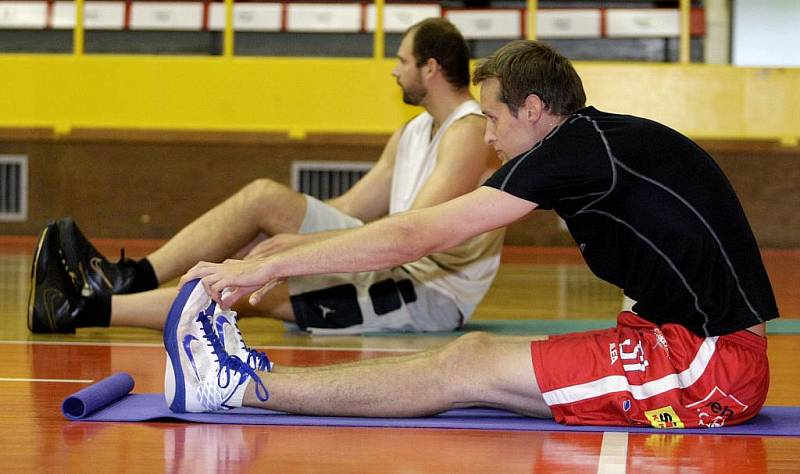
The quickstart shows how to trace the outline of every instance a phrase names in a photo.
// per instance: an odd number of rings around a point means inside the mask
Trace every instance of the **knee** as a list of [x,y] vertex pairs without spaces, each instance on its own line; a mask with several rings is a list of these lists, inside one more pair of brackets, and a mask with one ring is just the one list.
[[438,387],[445,401],[452,407],[462,406],[463,403],[479,399],[486,388],[485,370],[483,366],[491,344],[492,336],[486,333],[476,332],[464,335],[443,348],[438,354],[438,361],[439,379],[442,385]]
[[488,343],[493,336],[486,332],[478,331],[474,331],[464,335],[460,337],[454,341],[455,345],[459,346],[463,346],[467,348],[474,349],[479,348]]
[[260,178],[252,181],[239,191],[239,196],[247,205],[255,205],[262,209],[266,206],[274,205],[282,203],[292,191],[284,185],[268,178]]
[[251,197],[257,197],[266,195],[274,192],[274,188],[277,183],[269,178],[258,178],[251,181],[241,190],[241,193]]
[[443,371],[451,375],[460,378],[474,371],[475,367],[485,355],[487,350],[491,345],[491,335],[484,332],[472,332],[458,338],[447,346],[445,346],[439,355],[440,362]]

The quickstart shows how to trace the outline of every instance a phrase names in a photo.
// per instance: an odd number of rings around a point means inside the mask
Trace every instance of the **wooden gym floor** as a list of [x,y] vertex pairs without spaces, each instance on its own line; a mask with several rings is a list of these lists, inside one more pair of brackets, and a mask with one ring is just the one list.
[[[0,237],[0,404],[4,426],[0,431],[0,446],[6,450],[4,470],[15,472],[382,472],[700,472],[800,472],[800,438],[747,436],[683,435],[678,430],[652,435],[613,433],[531,432],[462,430],[232,426],[161,422],[139,423],[71,423],[61,417],[59,406],[65,396],[113,373],[126,370],[136,379],[135,393],[162,392],[165,356],[158,331],[115,328],[79,330],[75,335],[31,335],[24,322],[34,238]],[[579,329],[582,320],[612,319],[620,308],[621,292],[593,278],[572,249],[507,248],[497,280],[473,320],[561,319]],[[266,350],[278,365],[316,365],[409,352],[444,344],[457,334],[350,337],[314,337],[286,332],[280,323],[251,319],[241,322],[248,344]],[[767,405],[800,405],[800,334],[770,334],[771,385]],[[800,323],[800,250],[764,251],[764,255],[784,322]],[[137,241],[97,241],[101,251],[114,256],[122,245],[130,256],[143,256],[158,243]]]

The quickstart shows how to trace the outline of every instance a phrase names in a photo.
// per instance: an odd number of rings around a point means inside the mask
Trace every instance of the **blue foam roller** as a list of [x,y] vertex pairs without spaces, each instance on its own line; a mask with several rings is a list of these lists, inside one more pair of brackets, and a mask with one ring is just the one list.
[[106,407],[125,396],[133,390],[134,386],[134,380],[127,372],[119,372],[108,377],[81,390],[71,395],[64,400],[61,407],[63,415],[67,418],[73,420],[85,418],[100,409]]

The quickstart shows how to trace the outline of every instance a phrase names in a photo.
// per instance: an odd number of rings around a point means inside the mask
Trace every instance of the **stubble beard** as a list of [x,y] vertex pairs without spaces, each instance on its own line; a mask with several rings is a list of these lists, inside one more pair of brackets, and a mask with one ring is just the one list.
[[420,85],[414,84],[410,86],[402,88],[403,92],[403,102],[409,105],[418,106],[426,96],[428,92]]

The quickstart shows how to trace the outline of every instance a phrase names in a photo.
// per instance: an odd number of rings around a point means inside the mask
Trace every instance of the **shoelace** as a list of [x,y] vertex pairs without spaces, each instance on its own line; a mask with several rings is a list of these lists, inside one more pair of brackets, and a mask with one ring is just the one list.
[[[269,392],[261,379],[253,368],[244,362],[236,355],[230,355],[222,362],[218,374],[218,385],[222,388],[226,388],[230,384],[231,376],[231,371],[240,375],[240,378],[237,387],[246,382],[248,376],[252,378],[255,383],[255,392],[258,399],[265,403],[269,398]],[[222,384],[222,377],[223,371],[225,374],[225,385]]]
[[266,353],[249,348],[244,342],[241,332],[237,326],[236,328],[241,344],[242,349],[248,353],[247,360],[247,364],[252,367],[255,366],[257,370],[271,372],[271,363]]
[[206,344],[212,348],[212,354],[216,356],[217,358],[215,362],[222,363],[228,356],[219,340],[211,329],[211,324],[207,314],[202,311],[197,315],[196,321],[201,323],[204,332],[203,337],[209,342]]
[[265,353],[252,349],[250,349],[246,346],[243,348],[248,351],[248,357],[247,364],[252,366],[251,361],[256,366],[257,370],[271,372],[271,363],[269,359]]
[[[200,322],[204,333],[203,337],[209,341],[209,344],[212,348],[212,353],[218,357],[217,361],[220,365],[217,374],[217,382],[219,387],[224,389],[228,387],[231,381],[231,372],[238,373],[240,376],[237,387],[245,383],[248,377],[252,378],[256,385],[256,395],[258,399],[265,402],[269,399],[269,392],[260,377],[252,367],[242,361],[237,355],[228,355],[217,335],[213,331],[209,312],[201,311],[198,315],[196,321]],[[225,376],[223,385],[223,372]]]

